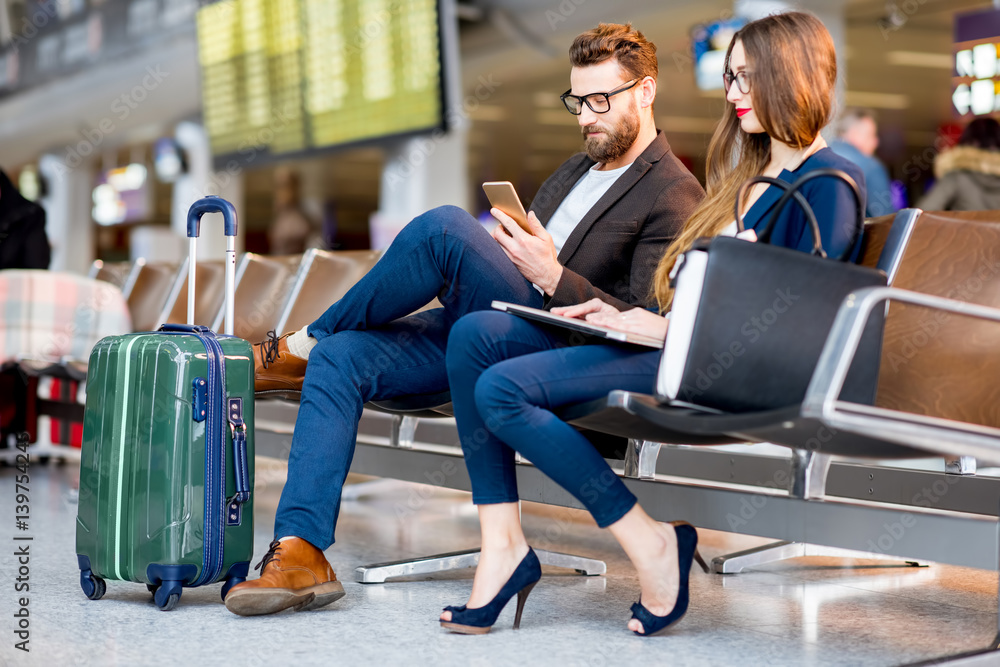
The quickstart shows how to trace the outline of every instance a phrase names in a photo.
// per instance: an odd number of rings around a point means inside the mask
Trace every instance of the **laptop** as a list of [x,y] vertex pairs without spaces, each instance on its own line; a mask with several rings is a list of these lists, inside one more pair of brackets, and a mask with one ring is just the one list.
[[547,311],[506,302],[492,301],[492,307],[497,310],[509,313],[530,320],[579,332],[592,336],[616,342],[630,344],[658,350],[663,349],[664,341],[653,337],[634,333],[628,333],[593,324],[580,319],[572,318],[553,314]]

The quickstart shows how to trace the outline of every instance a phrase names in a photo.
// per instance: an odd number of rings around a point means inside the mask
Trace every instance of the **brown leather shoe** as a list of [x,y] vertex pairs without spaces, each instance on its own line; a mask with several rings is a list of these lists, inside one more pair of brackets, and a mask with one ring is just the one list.
[[255,373],[254,378],[255,393],[269,393],[287,391],[301,391],[303,383],[307,360],[290,353],[287,344],[288,333],[277,338],[273,330],[268,333],[268,338],[260,343],[253,345],[253,352]]
[[304,539],[291,537],[283,542],[273,541],[269,546],[269,550],[255,569],[261,568],[260,578],[238,584],[229,591],[225,599],[227,610],[242,616],[269,614],[292,608],[296,611],[304,611],[323,607],[345,596],[345,591],[322,552]]

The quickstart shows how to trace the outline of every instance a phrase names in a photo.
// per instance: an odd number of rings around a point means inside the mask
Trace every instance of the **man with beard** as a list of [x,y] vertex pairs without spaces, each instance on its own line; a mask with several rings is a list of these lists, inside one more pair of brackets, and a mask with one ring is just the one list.
[[[462,314],[489,309],[493,299],[544,308],[577,304],[596,297],[622,310],[653,306],[651,280],[661,256],[705,194],[695,178],[672,153],[664,135],[655,128],[653,115],[657,70],[655,46],[629,25],[603,24],[577,37],[570,50],[572,88],[560,97],[568,111],[577,116],[587,151],[573,156],[543,183],[529,210],[530,234],[497,208],[490,211],[500,223],[490,235],[469,213],[454,207],[440,207],[415,218],[400,233],[373,269],[308,328],[255,345],[255,388],[259,395],[301,389],[301,400],[291,448],[288,474],[277,512],[273,542],[261,562],[261,578],[234,586],[226,597],[227,608],[240,615],[270,614],[288,608],[299,610],[321,608],[345,595],[323,552],[333,544],[341,492],[353,456],[358,422],[366,401],[447,391],[445,353],[449,330]],[[409,315],[437,297],[444,307]]]

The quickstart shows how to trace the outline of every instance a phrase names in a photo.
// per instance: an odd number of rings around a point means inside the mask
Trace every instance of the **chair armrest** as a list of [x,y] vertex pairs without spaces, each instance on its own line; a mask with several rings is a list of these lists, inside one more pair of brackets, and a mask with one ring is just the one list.
[[802,416],[820,419],[831,427],[869,435],[943,455],[967,455],[1000,462],[1000,429],[843,401],[839,399],[846,377],[856,354],[868,318],[878,305],[891,300],[1000,323],[1000,309],[889,287],[862,288],[847,297],[838,312],[821,354],[802,405]]

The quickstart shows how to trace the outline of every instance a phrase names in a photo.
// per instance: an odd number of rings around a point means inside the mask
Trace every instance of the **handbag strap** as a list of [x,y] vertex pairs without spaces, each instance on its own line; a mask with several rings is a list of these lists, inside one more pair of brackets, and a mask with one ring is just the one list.
[[739,210],[745,189],[749,186],[759,183],[765,183],[779,187],[786,191],[779,201],[775,211],[762,232],[757,238],[758,242],[769,243],[772,228],[782,207],[789,197],[793,197],[803,210],[814,241],[812,254],[825,258],[826,254],[822,247],[822,243],[818,223],[813,210],[803,195],[790,184],[785,181],[771,177],[757,176],[749,179],[741,185],[736,198],[735,213],[738,230],[743,232],[743,225]]
[[[865,215],[863,201],[857,184],[852,177],[842,170],[831,168],[820,168],[811,171],[796,180],[778,201],[768,222],[760,236],[770,238],[771,231],[783,207],[794,193],[798,193],[799,189],[807,182],[816,178],[827,177],[837,178],[846,184],[853,195],[855,203],[855,233],[851,236],[852,241],[860,236],[863,230]],[[853,249],[853,242],[845,250],[836,260],[841,261],[847,260]],[[815,243],[820,243],[818,224],[813,231]]]

